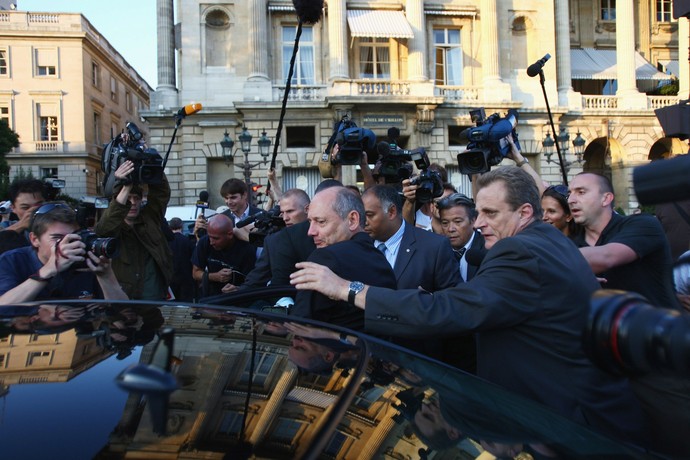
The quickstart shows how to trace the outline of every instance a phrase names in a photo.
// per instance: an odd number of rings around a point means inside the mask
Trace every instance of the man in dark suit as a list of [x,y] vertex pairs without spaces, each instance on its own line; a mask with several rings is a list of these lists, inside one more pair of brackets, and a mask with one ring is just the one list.
[[645,437],[640,406],[633,396],[627,381],[599,370],[586,357],[581,345],[581,333],[587,322],[590,297],[599,285],[586,261],[574,245],[557,229],[541,221],[542,212],[538,188],[530,175],[516,167],[497,168],[477,178],[477,208],[479,212],[475,225],[483,234],[488,253],[475,277],[468,282],[431,294],[417,290],[393,290],[367,286],[352,297],[349,282],[333,274],[325,267],[307,263],[298,264],[299,270],[291,276],[297,289],[314,289],[332,299],[354,298],[355,305],[365,310],[367,331],[422,338],[475,332],[477,339],[477,373],[481,377],[548,406],[569,418],[619,438],[636,442]]
[[462,193],[455,193],[440,200],[436,203],[440,218],[442,232],[450,241],[462,281],[467,281],[475,275],[479,264],[467,262],[467,252],[471,250],[478,252],[484,251],[484,239],[479,231],[473,229],[477,214],[474,201]]
[[[365,212],[361,197],[354,192],[344,187],[332,187],[315,194],[309,208],[308,215],[310,226],[307,234],[313,238],[316,249],[307,260],[331,268],[335,273],[352,279],[363,280],[354,282],[351,290],[354,294],[363,288],[365,283],[392,288],[396,287],[395,274],[382,253],[375,248],[371,239],[363,230]],[[347,297],[341,301],[335,301],[317,292],[303,290],[298,292],[292,314],[335,324],[357,330],[364,330],[364,313],[353,305],[353,299]]]
[[459,281],[459,275],[449,242],[441,236],[404,223],[401,212],[402,200],[395,188],[389,185],[376,185],[366,190],[362,197],[366,215],[365,231],[374,239],[375,247],[383,253],[395,272],[398,289],[410,289],[419,288],[432,292],[456,285]]

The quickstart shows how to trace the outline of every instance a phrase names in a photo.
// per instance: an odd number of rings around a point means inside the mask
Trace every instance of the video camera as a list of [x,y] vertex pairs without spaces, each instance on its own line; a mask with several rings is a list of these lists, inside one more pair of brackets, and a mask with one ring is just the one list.
[[412,159],[410,155],[411,151],[400,148],[397,143],[400,133],[399,129],[392,127],[388,129],[388,137],[390,142],[381,142],[377,144],[376,148],[379,158],[377,162],[376,173],[379,177],[383,177],[386,184],[396,184],[408,178],[412,175],[412,167],[410,163]]
[[281,211],[277,205],[267,211],[261,211],[237,222],[236,227],[241,228],[254,222],[254,230],[249,233],[249,242],[258,247],[263,247],[265,237],[282,229],[286,226],[285,222],[280,215]]
[[137,126],[131,122],[125,124],[126,132],[119,134],[104,147],[102,158],[102,169],[105,174],[103,185],[104,193],[108,196],[112,195],[116,182],[114,174],[120,165],[128,160],[134,162],[134,170],[128,179],[127,183],[140,184],[160,184],[163,178],[164,160],[156,149],[146,147],[143,141],[143,135]]
[[47,177],[43,179],[45,186],[44,190],[46,201],[54,201],[58,200],[58,196],[65,187],[66,185],[66,180],[52,177]]
[[11,207],[11,203],[9,200],[2,202],[0,202],[0,215],[10,214],[12,210]]
[[[333,177],[331,165],[356,165],[361,163],[362,151],[373,152],[376,142],[376,136],[371,130],[364,128],[359,128],[346,114],[340,121],[335,124],[333,132],[319,162],[319,166],[322,177],[326,178]],[[335,158],[331,158],[331,150],[336,143],[339,147],[339,151]]]
[[467,175],[480,174],[489,171],[491,167],[499,164],[508,154],[511,146],[506,142],[506,137],[512,135],[518,149],[519,144],[515,128],[518,122],[518,112],[511,108],[505,118],[501,118],[497,112],[486,118],[484,107],[470,111],[471,120],[477,125],[463,131],[460,136],[469,140],[466,151],[458,154],[457,158],[460,172]]
[[427,154],[424,148],[418,148],[409,152],[410,158],[414,162],[417,169],[421,171],[418,175],[410,179],[410,184],[420,186],[416,191],[416,200],[420,203],[426,203],[430,202],[434,199],[443,195],[443,182],[439,172],[429,168],[430,162]]

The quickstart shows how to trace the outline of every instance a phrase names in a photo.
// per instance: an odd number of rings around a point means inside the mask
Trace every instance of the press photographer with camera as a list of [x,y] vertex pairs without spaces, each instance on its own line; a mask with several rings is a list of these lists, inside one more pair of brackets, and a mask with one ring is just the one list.
[[135,173],[141,170],[141,166],[127,158],[113,173],[118,185],[115,186],[116,195],[95,227],[95,231],[100,237],[116,237],[121,243],[120,256],[113,261],[113,269],[119,282],[130,298],[139,300],[164,300],[167,296],[167,291],[173,275],[172,255],[161,227],[171,192],[167,179],[161,169],[160,176],[149,182],[145,182],[148,187],[147,204],[142,207],[143,190],[141,177]]
[[35,179],[14,180],[9,187],[9,201],[12,206],[12,210],[16,215],[18,220],[10,223],[3,231],[0,231],[0,254],[10,250],[30,245],[29,236],[29,227],[32,213],[45,201],[46,193],[45,185],[42,181]]
[[76,232],[79,228],[76,217],[76,212],[63,202],[51,202],[41,206],[32,214],[29,238],[32,246],[11,250],[0,256],[0,306],[27,301],[49,299],[80,299],[101,298],[119,300],[128,300],[127,296],[120,286],[113,271],[110,260],[106,255],[110,241],[99,241],[87,232]]

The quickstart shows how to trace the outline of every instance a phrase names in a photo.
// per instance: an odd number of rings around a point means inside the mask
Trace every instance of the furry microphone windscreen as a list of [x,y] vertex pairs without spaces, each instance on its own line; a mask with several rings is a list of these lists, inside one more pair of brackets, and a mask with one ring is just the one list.
[[315,24],[320,20],[323,7],[323,0],[293,0],[293,4],[295,8],[298,17],[303,24]]

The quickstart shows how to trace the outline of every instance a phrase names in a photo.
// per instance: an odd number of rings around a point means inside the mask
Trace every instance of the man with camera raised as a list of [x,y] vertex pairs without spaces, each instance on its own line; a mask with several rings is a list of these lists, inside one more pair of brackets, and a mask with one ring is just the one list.
[[35,179],[22,179],[24,180],[13,181],[9,188],[9,196],[13,211],[17,216],[18,220],[10,223],[10,225],[0,232],[0,254],[10,250],[30,245],[29,236],[29,228],[32,212],[45,201],[46,194],[45,189],[45,185],[42,181]]
[[31,246],[19,248],[9,251],[0,256],[0,305],[5,305],[34,300],[55,299],[88,299],[101,296],[106,299],[127,300],[127,296],[118,283],[109,260],[104,255],[96,256],[91,248],[87,248],[81,236],[75,233],[79,227],[77,223],[76,212],[63,202],[45,203],[33,213],[30,225],[30,236]]
[[135,185],[132,176],[136,176],[134,163],[127,159],[116,170],[113,175],[122,185],[102,217],[96,225],[95,232],[100,236],[120,239],[121,248],[119,257],[113,260],[113,269],[119,282],[131,299],[146,300],[164,300],[167,296],[167,292],[173,273],[172,255],[161,227],[171,192],[167,179],[163,173],[161,183],[148,183],[147,205],[142,207],[143,190],[139,184]]

